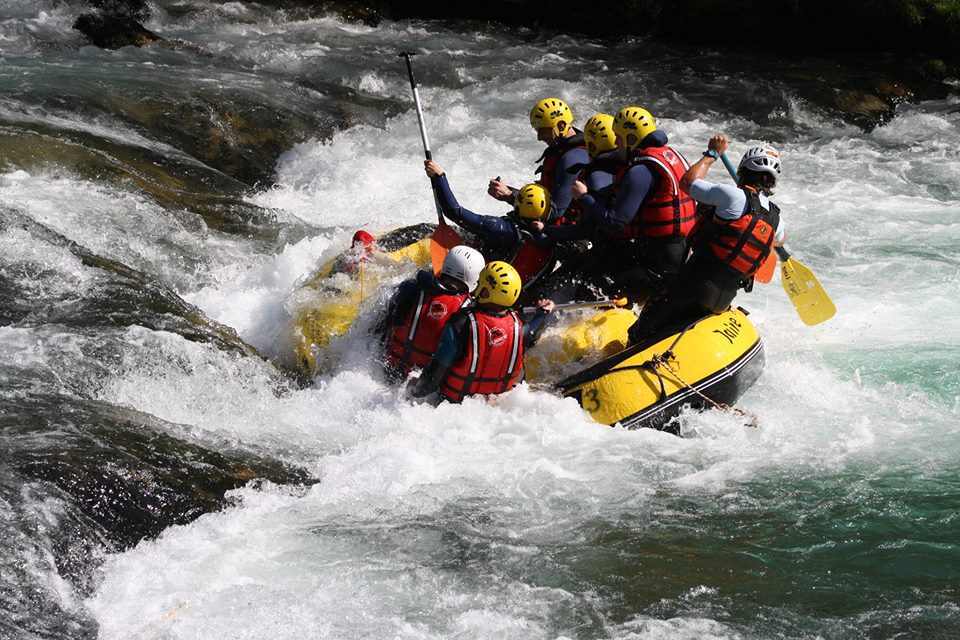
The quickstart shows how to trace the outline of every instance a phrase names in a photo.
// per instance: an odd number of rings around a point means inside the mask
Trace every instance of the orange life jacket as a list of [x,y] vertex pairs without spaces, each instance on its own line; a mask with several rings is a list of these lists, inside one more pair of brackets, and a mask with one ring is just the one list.
[[744,191],[747,197],[747,211],[737,220],[725,220],[713,215],[704,231],[703,239],[712,255],[735,273],[750,277],[754,275],[771,251],[780,217],[778,206],[771,202],[769,208],[763,208],[756,190],[745,186]]
[[523,345],[522,326],[516,311],[512,310],[502,316],[491,315],[478,309],[471,309],[464,312],[467,316],[467,346],[465,355],[453,363],[446,373],[440,387],[440,393],[446,398],[454,402],[461,402],[466,396],[479,394],[486,395],[503,393],[513,388],[523,375]]
[[676,239],[686,237],[694,225],[696,218],[696,206],[693,200],[681,192],[679,186],[680,180],[690,165],[680,153],[667,146],[661,147],[649,147],[639,150],[629,163],[619,169],[615,182],[618,192],[622,181],[629,169],[638,164],[643,164],[652,169],[659,179],[659,187],[652,196],[645,198],[629,226],[617,236],[623,238],[649,238]]
[[406,375],[415,367],[424,367],[429,363],[439,343],[443,329],[450,317],[459,310],[468,297],[468,294],[453,294],[428,292],[421,289],[417,302],[401,325],[394,327],[390,335],[387,351],[384,357],[387,364]]

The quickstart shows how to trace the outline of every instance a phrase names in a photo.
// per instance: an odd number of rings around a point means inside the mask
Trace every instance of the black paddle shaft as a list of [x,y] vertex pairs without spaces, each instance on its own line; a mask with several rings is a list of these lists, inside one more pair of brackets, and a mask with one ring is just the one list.
[[412,65],[411,59],[415,52],[411,51],[402,51],[397,56],[405,59],[412,91],[414,99],[418,122],[426,159],[431,161],[432,155],[427,136],[419,95]]

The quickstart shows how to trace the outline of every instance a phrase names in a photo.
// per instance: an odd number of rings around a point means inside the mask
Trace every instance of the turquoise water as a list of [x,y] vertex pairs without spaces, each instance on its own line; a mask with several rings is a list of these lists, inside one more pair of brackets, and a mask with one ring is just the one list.
[[[328,18],[298,19],[250,5],[157,2],[149,28],[181,42],[172,47],[99,52],[69,32],[74,10],[51,0],[21,0],[0,10],[0,443],[0,526],[4,539],[0,623],[6,638],[57,638],[953,638],[960,633],[960,551],[956,536],[960,488],[958,288],[960,281],[960,96],[900,105],[891,122],[865,133],[817,107],[794,73],[721,54],[636,41],[617,44],[422,23],[385,23],[375,30]],[[379,378],[370,342],[358,331],[331,345],[337,365],[303,389],[288,378],[297,285],[344,246],[358,226],[377,232],[435,219],[405,69],[395,52],[412,47],[433,151],[465,207],[499,214],[484,192],[487,178],[526,181],[541,150],[526,121],[530,104],[549,94],[569,101],[578,120],[631,103],[647,105],[684,155],[696,157],[711,134],[728,133],[734,156],[762,140],[782,149],[784,172],[778,192],[793,256],[816,272],[839,312],[817,328],[803,326],[776,280],[738,298],[766,342],[767,369],[738,406],[758,418],[758,429],[719,411],[683,415],[682,436],[597,426],[572,402],[524,387],[498,400],[435,408],[410,404]],[[236,131],[290,141],[285,153]],[[250,146],[234,154],[220,133]],[[813,61],[782,61],[796,70]]]

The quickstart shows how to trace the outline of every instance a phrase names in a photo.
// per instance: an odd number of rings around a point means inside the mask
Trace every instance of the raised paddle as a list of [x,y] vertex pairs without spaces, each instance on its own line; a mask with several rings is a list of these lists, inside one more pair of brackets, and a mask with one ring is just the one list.
[[[455,246],[462,244],[462,240],[454,229],[446,223],[434,189],[433,193],[435,205],[438,217],[438,224],[431,238],[430,248],[432,268],[435,274],[439,274],[444,259],[449,250]],[[414,100],[418,122],[426,159],[431,161],[432,157],[426,132],[420,100],[412,66],[411,57],[416,53],[409,51],[398,53],[398,57],[405,58]],[[431,180],[431,189],[433,185]]]
[[[602,307],[606,306],[617,307],[625,307],[629,302],[627,298],[619,298],[617,299],[605,299],[601,300],[563,303],[555,305],[554,310],[567,310]],[[521,308],[522,313],[530,313],[536,311],[539,307],[533,306]]]
[[[762,283],[769,283],[772,279],[775,269],[777,260],[773,252],[770,252],[758,270],[754,275],[754,281]],[[720,155],[721,160],[734,181],[738,182],[737,173],[728,157],[725,153]]]
[[775,250],[781,261],[781,279],[783,287],[801,319],[806,324],[812,326],[823,322],[834,316],[836,312],[835,306],[815,275],[809,268],[792,258],[785,248],[776,246]]

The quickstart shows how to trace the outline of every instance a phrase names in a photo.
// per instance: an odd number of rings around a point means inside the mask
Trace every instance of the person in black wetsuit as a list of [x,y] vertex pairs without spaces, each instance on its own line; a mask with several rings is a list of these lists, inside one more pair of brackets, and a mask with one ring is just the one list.
[[[583,133],[572,126],[573,115],[568,105],[558,98],[546,98],[535,104],[530,113],[530,124],[537,132],[537,138],[548,146],[536,162],[540,163],[536,171],[539,176],[537,182],[549,191],[552,199],[552,211],[549,219],[553,221],[561,220],[570,215],[572,202],[571,187],[577,172],[570,169],[575,165],[586,165],[590,160],[585,144]],[[517,191],[497,178],[489,181],[488,194],[497,199],[512,204]]]
[[395,381],[406,377],[414,368],[426,366],[433,355],[444,327],[451,316],[461,308],[471,304],[470,293],[476,286],[485,261],[478,251],[462,244],[450,249],[444,258],[439,276],[429,271],[420,270],[415,277],[400,284],[395,291],[373,329],[374,334],[380,336],[383,344],[383,361],[387,378]]
[[523,359],[524,349],[532,346],[555,304],[550,300],[541,300],[533,317],[527,322],[521,322],[518,312],[512,308],[520,295],[521,287],[519,275],[513,267],[501,260],[488,263],[481,273],[475,293],[477,305],[460,309],[447,323],[433,357],[409,392],[413,398],[423,398],[439,391],[440,398],[453,402],[460,402],[470,395],[492,395],[507,392],[524,379]]
[[582,204],[585,224],[595,226],[597,243],[586,263],[589,272],[606,295],[625,296],[634,301],[644,300],[661,289],[675,276],[686,257],[686,237],[695,222],[695,203],[679,189],[679,181],[689,165],[680,153],[668,146],[666,135],[657,129],[652,114],[639,107],[627,107],[617,112],[613,124],[619,154],[623,163],[614,180],[614,197],[612,201],[591,192],[585,183],[578,180],[573,185],[573,197]]
[[477,236],[481,243],[481,252],[488,261],[502,260],[511,264],[519,273],[523,287],[528,288],[542,275],[551,272],[556,265],[551,244],[546,241],[540,233],[532,230],[531,222],[546,218],[551,212],[551,196],[540,184],[528,184],[516,193],[514,207],[507,215],[499,216],[477,214],[461,206],[454,195],[443,170],[434,160],[426,160],[425,171],[430,178],[442,213],[449,219]]

